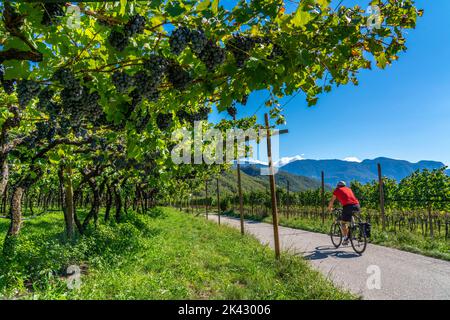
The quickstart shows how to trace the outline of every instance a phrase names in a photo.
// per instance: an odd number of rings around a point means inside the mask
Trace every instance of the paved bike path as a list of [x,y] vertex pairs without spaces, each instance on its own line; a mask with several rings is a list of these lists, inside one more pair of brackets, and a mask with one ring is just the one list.
[[[357,255],[350,246],[342,247],[335,249],[327,235],[279,226],[279,231],[282,250],[302,255],[317,269],[338,286],[361,296],[365,299],[450,299],[450,262],[376,245],[368,244],[366,251],[362,256]],[[273,226],[270,224],[245,220],[245,231],[253,235],[263,244],[269,244],[273,249]],[[240,223],[239,219],[221,216],[221,222],[240,229]],[[375,276],[379,269],[380,289],[376,288]],[[209,215],[210,220],[217,221],[217,215]],[[368,279],[371,285],[371,289],[367,286]]]

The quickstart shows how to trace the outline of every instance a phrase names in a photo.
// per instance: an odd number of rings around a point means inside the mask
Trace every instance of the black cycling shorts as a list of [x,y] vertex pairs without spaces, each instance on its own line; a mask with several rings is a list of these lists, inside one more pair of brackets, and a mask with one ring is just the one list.
[[354,204],[356,205],[349,205],[343,206],[343,210],[342,214],[340,218],[341,221],[350,222],[351,222],[353,214],[355,213],[359,213],[360,211],[360,205],[358,204]]

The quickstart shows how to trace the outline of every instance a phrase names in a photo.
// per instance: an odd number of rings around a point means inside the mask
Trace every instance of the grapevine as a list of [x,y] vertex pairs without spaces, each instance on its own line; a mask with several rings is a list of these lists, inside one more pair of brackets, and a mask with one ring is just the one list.
[[179,27],[173,31],[170,37],[169,42],[170,48],[172,53],[176,55],[179,55],[186,47],[187,46],[190,39],[190,34],[191,36],[190,30],[186,27]]

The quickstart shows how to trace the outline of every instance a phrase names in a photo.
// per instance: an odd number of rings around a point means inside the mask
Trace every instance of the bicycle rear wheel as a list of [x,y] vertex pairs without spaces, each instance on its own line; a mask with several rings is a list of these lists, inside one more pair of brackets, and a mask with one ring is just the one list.
[[335,248],[337,248],[341,245],[342,241],[342,232],[339,223],[333,223],[331,227],[330,234],[331,240]]
[[349,230],[350,235],[350,239],[351,245],[354,251],[360,255],[364,252],[367,246],[367,238],[365,234],[364,230],[361,230],[361,227],[354,227]]

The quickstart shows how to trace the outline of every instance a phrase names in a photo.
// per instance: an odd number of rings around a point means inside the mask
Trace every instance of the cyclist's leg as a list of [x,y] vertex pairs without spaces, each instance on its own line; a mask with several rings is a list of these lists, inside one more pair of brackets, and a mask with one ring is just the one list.
[[348,226],[351,220],[352,220],[351,215],[349,215],[348,207],[346,206],[344,206],[343,210],[342,208],[342,213],[339,219],[341,224],[342,235],[344,236],[344,239],[347,239],[348,235]]
[[347,238],[348,236],[348,223],[350,222],[342,220],[340,221],[341,229],[342,233],[344,238]]
[[342,214],[340,218],[341,222],[341,227],[344,238],[346,239],[348,238],[349,230],[349,224],[351,223],[352,219],[352,210],[351,206],[345,206],[344,205]]

